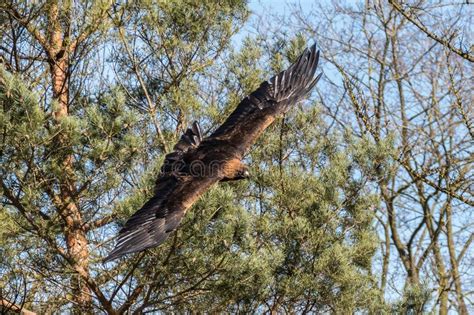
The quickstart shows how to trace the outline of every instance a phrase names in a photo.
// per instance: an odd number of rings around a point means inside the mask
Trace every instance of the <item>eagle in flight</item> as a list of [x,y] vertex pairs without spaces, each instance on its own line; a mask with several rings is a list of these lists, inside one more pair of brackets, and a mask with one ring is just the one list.
[[159,176],[156,181],[153,197],[149,200],[130,218],[119,232],[116,246],[104,260],[105,263],[127,254],[141,251],[158,245],[165,241],[171,232],[177,229],[186,212],[200,196],[217,182],[244,179],[249,176],[248,167],[241,162],[244,156],[262,133],[277,117],[285,113],[308,95],[322,75],[315,76],[319,58],[319,52],[314,45],[305,50],[295,63],[287,69],[261,84],[259,88],[243,99],[223,124],[209,136],[204,139],[197,121],[186,131],[174,147],[174,152],[167,154]]

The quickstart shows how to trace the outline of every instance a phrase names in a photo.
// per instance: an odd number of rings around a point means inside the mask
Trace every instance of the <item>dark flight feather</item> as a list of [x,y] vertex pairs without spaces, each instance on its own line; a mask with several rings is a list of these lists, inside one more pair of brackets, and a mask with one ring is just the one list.
[[[290,106],[294,106],[308,95],[322,75],[314,76],[319,60],[319,52],[314,44],[311,48],[305,50],[294,64],[284,71],[262,83],[258,89],[242,100],[238,106],[220,127],[207,138],[204,139],[197,121],[183,134],[171,153],[167,154],[159,176],[156,182],[154,196],[149,200],[130,218],[119,232],[116,246],[104,260],[104,262],[116,259],[126,254],[137,252],[159,245],[178,227],[188,208],[206,191],[214,184],[222,180],[231,178],[242,166],[240,161],[258,137],[274,120],[278,116],[288,111]],[[214,161],[224,161],[226,172],[195,174],[191,172],[191,164],[197,161],[204,165],[206,171],[210,170]]]
[[[314,78],[319,59],[319,51],[316,51],[316,44],[309,49],[305,49],[295,63],[286,70],[273,77],[267,81],[263,82],[258,89],[242,100],[235,110],[228,118],[210,137],[224,139],[240,134],[252,123],[252,119],[259,115],[269,114],[276,115],[284,113],[289,109],[289,105],[295,105],[306,96],[320,79],[321,74]],[[271,108],[271,111],[263,112],[267,108]]]
[[187,129],[174,148],[174,152],[169,154],[165,157],[165,161],[161,169],[161,176],[157,179],[154,192],[154,196],[143,205],[126,223],[124,227],[120,230],[115,249],[104,259],[104,262],[110,261],[129,253],[137,252],[157,245],[163,242],[173,230],[177,228],[185,212],[185,208],[173,206],[168,201],[180,184],[181,180],[178,175],[174,174],[176,166],[185,164],[182,160],[183,154],[194,148],[197,148],[202,140],[201,130],[198,123],[194,122],[191,128]]

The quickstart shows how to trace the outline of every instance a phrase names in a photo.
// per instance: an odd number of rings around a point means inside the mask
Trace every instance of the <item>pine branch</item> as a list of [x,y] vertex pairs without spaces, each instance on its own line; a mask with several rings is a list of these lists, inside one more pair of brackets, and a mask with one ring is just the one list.
[[2,6],[9,15],[11,16],[22,26],[30,33],[43,48],[46,52],[49,52],[50,48],[45,37],[39,30],[36,26],[32,24],[30,20],[26,17],[22,16],[22,14],[20,14],[16,8],[11,5],[7,6]]
[[30,311],[26,309],[22,306],[20,306],[16,304],[5,299],[0,299],[0,304],[2,313],[2,315],[4,310],[7,314],[10,311],[16,313],[18,313],[24,315],[36,315],[37,313]]

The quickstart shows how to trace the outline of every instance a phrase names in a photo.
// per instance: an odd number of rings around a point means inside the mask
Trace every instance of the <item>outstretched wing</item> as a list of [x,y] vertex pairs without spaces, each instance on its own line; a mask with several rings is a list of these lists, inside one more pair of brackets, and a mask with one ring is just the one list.
[[186,195],[195,193],[193,182],[195,179],[182,174],[180,171],[184,164],[182,159],[183,155],[189,151],[198,147],[202,139],[201,131],[197,122],[194,122],[191,128],[186,131],[174,148],[174,152],[167,155],[159,176],[156,182],[154,196],[144,204],[142,208],[135,213],[126,223],[119,233],[116,246],[112,252],[104,259],[104,263],[115,259],[127,254],[140,251],[161,244],[168,236],[168,235],[178,227],[187,209],[186,203],[182,202],[187,199]]
[[190,175],[186,160],[199,160],[195,153],[200,150],[208,154],[209,149],[220,154],[232,156],[235,160],[235,156],[231,151],[237,150],[237,155],[243,155],[250,147],[267,126],[271,124],[277,116],[287,111],[291,105],[295,105],[305,97],[316,84],[320,76],[314,77],[319,58],[319,53],[314,45],[310,49],[306,49],[296,62],[286,70],[267,81],[263,82],[258,89],[245,98],[223,124],[208,138],[203,141],[199,127],[196,122],[185,133],[174,147],[174,151],[166,156],[161,174],[156,183],[154,196],[126,222],[125,226],[120,230],[116,247],[103,261],[106,262],[120,257],[126,254],[140,251],[158,245],[164,241],[172,231],[177,228],[187,210],[201,194],[207,190],[211,185],[221,179],[217,177],[194,177]]
[[227,119],[209,138],[211,140],[226,140],[232,143],[242,151],[242,154],[247,151],[257,138],[263,131],[277,116],[286,112],[290,106],[295,105],[305,97],[317,83],[321,74],[314,78],[319,59],[319,51],[316,50],[316,44],[305,50],[295,63],[286,70],[273,77],[269,80],[262,83],[258,89],[243,99],[234,111]]

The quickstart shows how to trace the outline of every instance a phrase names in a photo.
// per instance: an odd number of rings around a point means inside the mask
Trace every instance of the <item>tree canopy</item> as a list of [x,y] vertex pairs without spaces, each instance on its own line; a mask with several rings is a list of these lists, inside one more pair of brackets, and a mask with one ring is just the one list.
[[[472,82],[472,53],[468,44],[469,4],[413,3],[365,1],[297,6],[289,3],[284,14],[271,13],[240,0],[212,2],[178,1],[8,1],[0,3],[0,298],[0,311],[47,313],[145,313],[150,312],[341,313],[438,312],[445,315],[450,309],[466,315],[474,306],[472,292],[472,193],[472,94],[468,82]],[[178,230],[161,246],[105,265],[100,262],[113,247],[116,232],[150,195],[163,159],[193,120],[198,120],[207,134],[221,124],[244,96],[295,60],[302,50],[316,40],[322,52],[323,79],[307,101],[272,124],[245,159],[253,174],[249,180],[222,184],[211,189],[191,208]]]

